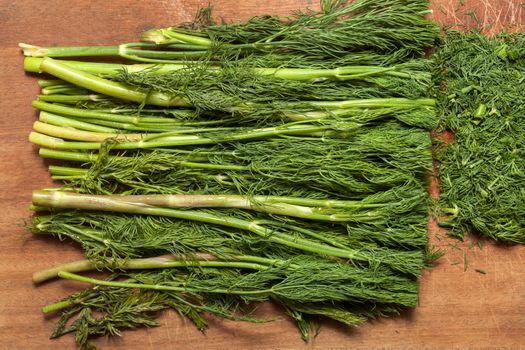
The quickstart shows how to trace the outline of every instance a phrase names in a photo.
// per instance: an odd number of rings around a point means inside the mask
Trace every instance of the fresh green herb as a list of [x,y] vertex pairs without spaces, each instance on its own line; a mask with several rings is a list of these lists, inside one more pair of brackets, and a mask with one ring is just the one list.
[[142,34],[141,43],[132,43],[113,46],[63,47],[43,48],[25,44],[21,45],[26,55],[38,57],[120,56],[125,58],[147,62],[168,63],[174,60],[184,60],[209,57],[217,53],[237,56],[247,54],[292,54],[296,57],[307,56],[318,62],[323,60],[342,58],[354,52],[370,51],[377,53],[390,53],[398,50],[402,51],[401,57],[421,56],[424,49],[433,46],[439,35],[439,30],[436,24],[423,17],[429,12],[427,1],[419,0],[402,1],[392,0],[381,2],[370,0],[361,0],[349,3],[345,0],[322,1],[322,11],[297,12],[293,17],[261,16],[255,17],[244,23],[215,25],[208,21],[197,29],[192,29],[187,26],[148,30]]
[[[423,58],[425,50],[438,41],[438,26],[423,17],[428,12],[426,0],[355,1],[329,0],[321,2],[321,11],[298,12],[291,17],[261,16],[239,24],[213,24],[208,9],[200,11],[195,23],[144,32],[142,42],[108,46],[42,48],[23,44],[25,71],[51,74],[56,78],[38,81],[42,91],[32,105],[41,112],[29,140],[42,147],[39,155],[68,163],[49,166],[53,179],[65,182],[63,188],[34,191],[32,208],[39,214],[32,219],[32,233],[76,241],[83,248],[86,259],[62,264],[33,274],[33,281],[41,282],[58,277],[89,284],[93,287],[42,308],[45,313],[61,313],[53,338],[74,332],[78,346],[88,348],[90,336],[120,335],[121,329],[156,326],[156,313],[171,308],[192,321],[202,331],[208,326],[204,314],[235,320],[261,322],[250,315],[252,303],[274,300],[295,320],[304,340],[319,333],[318,315],[328,317],[348,325],[357,325],[371,318],[399,313],[404,308],[417,306],[419,276],[443,253],[429,247],[427,234],[428,196],[426,190],[427,174],[432,170],[429,131],[437,126],[434,98],[427,98],[434,62]],[[118,56],[145,63],[123,64],[61,60],[57,57]],[[476,119],[490,113],[487,102],[476,105]],[[105,272],[107,277],[91,278],[79,274],[95,270]]]
[[440,87],[438,91],[438,109],[443,127],[454,132],[454,143],[441,146],[437,155],[441,163],[440,169],[441,205],[442,213],[451,214],[446,223],[452,235],[462,237],[466,231],[479,233],[502,242],[525,243],[525,193],[523,186],[525,179],[525,156],[522,150],[525,132],[525,126],[521,117],[525,112],[525,100],[521,91],[525,91],[525,82],[523,70],[525,37],[522,33],[498,35],[492,38],[485,37],[475,32],[461,33],[450,31],[443,46],[437,53],[435,58],[440,70],[436,80]]

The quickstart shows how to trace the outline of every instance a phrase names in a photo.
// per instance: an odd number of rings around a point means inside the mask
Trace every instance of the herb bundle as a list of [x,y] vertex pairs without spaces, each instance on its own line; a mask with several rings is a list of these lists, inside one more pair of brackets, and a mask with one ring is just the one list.
[[265,55],[261,61],[270,59],[274,64],[282,54],[287,61],[291,58],[300,62],[304,59],[318,63],[324,60],[337,59],[345,61],[347,57],[356,55],[361,62],[384,61],[376,55],[397,52],[396,57],[403,60],[413,56],[421,57],[424,49],[431,47],[436,41],[440,31],[433,22],[424,18],[429,11],[427,2],[419,0],[398,1],[394,0],[379,2],[372,0],[361,0],[350,3],[345,0],[322,0],[320,11],[297,12],[294,16],[287,18],[272,16],[259,16],[241,24],[225,24],[217,25],[212,22],[209,10],[201,11],[197,20],[193,24],[161,29],[155,29],[144,32],[139,43],[129,43],[116,46],[63,47],[45,48],[22,44],[27,56],[42,57],[117,56],[139,61],[161,63],[170,63],[174,60],[185,60],[226,54],[235,56],[255,53]]
[[523,120],[525,101],[522,92],[525,88],[525,58],[523,48],[525,37],[522,33],[498,35],[492,38],[485,37],[475,32],[467,33],[449,32],[443,47],[438,51],[435,57],[439,71],[435,82],[441,86],[438,90],[438,103],[442,126],[454,132],[454,142],[440,147],[437,156],[441,163],[440,174],[441,197],[439,205],[441,213],[449,216],[440,223],[451,228],[450,233],[461,238],[466,231],[477,232],[503,242],[525,243],[525,193],[523,189],[525,162],[523,147],[525,128]]
[[[303,12],[286,19],[269,16],[257,17],[240,24],[212,24],[202,11],[199,23],[145,32],[141,42],[117,46],[40,48],[24,45],[26,71],[51,73],[56,79],[39,81],[42,91],[32,105],[41,111],[29,141],[41,146],[40,156],[66,162],[49,166],[52,177],[65,183],[61,188],[33,192],[33,233],[74,240],[82,246],[86,260],[71,262],[33,274],[35,283],[58,277],[91,284],[92,288],[45,307],[43,312],[61,312],[53,337],[73,332],[80,347],[86,347],[90,336],[119,334],[121,329],[156,325],[156,312],[170,308],[191,319],[200,330],[206,329],[205,312],[228,319],[261,322],[250,315],[250,303],[271,300],[281,305],[296,322],[305,340],[317,326],[316,316],[324,316],[351,325],[417,305],[419,275],[439,255],[429,250],[426,232],[428,198],[425,179],[432,166],[428,131],[436,126],[434,100],[427,97],[431,82],[432,62],[423,58],[423,51],[438,39],[437,26],[422,17],[427,11],[426,1],[361,1],[352,2],[323,0],[321,12]],[[69,61],[51,57],[119,56],[146,63],[126,64]],[[110,274],[107,278],[95,279],[79,274],[99,269]]]

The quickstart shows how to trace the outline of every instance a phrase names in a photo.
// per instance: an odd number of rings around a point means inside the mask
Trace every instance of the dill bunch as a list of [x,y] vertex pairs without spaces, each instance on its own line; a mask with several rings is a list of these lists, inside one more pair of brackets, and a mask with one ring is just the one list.
[[[31,105],[41,111],[29,140],[41,146],[40,156],[70,162],[74,166],[50,165],[51,176],[66,183],[61,189],[34,191],[32,208],[40,214],[32,219],[32,233],[76,241],[82,248],[86,259],[62,264],[33,274],[34,283],[60,277],[94,286],[43,308],[45,313],[61,312],[52,338],[73,332],[79,347],[90,347],[89,337],[121,334],[121,329],[157,326],[157,312],[171,308],[192,321],[202,331],[208,326],[204,313],[239,321],[266,322],[252,316],[254,302],[276,301],[295,322],[305,340],[317,332],[319,315],[351,326],[418,305],[418,277],[440,255],[428,246],[426,175],[432,168],[428,130],[436,127],[434,100],[427,97],[435,62],[423,58],[424,50],[439,40],[438,26],[423,17],[428,13],[426,0],[355,0],[323,0],[320,11],[297,12],[291,17],[259,16],[238,24],[214,24],[209,9],[202,10],[195,23],[144,32],[142,42],[108,46],[42,48],[23,44],[25,71],[51,73],[55,78],[38,82],[43,91]],[[145,63],[125,64],[61,60],[50,57],[117,56]],[[78,274],[97,270],[106,274],[101,280]]]
[[330,63],[322,61],[333,60],[344,62],[379,62],[377,54],[392,55],[397,62],[423,57],[425,49],[432,47],[439,39],[439,28],[435,23],[424,18],[428,11],[428,0],[390,0],[378,2],[373,0],[360,0],[352,2],[345,0],[323,0],[321,4],[321,11],[303,11],[286,18],[275,16],[257,16],[243,23],[214,25],[209,19],[198,26],[178,26],[167,28],[149,30],[143,33],[139,43],[125,43],[113,46],[55,47],[41,47],[25,44],[19,44],[26,56],[39,57],[113,56],[144,62],[165,63],[209,59],[226,55],[237,56],[274,54],[281,58],[288,55],[307,56],[310,63],[329,67]]
[[[304,68],[304,72],[297,71],[287,79],[280,78],[286,71],[277,69],[276,74],[261,74],[263,68],[256,68],[249,58],[240,61],[221,60],[219,69],[210,69],[210,63],[197,63],[168,73],[158,74],[154,68],[130,73],[124,68],[115,76],[110,77],[115,80],[143,90],[155,90],[174,95],[185,95],[196,109],[232,111],[237,106],[248,103],[258,105],[254,109],[260,110],[264,104],[279,101],[307,101],[312,100],[329,101],[391,97],[419,98],[425,96],[430,85],[430,61],[421,59],[388,67],[384,70],[379,70],[366,72],[366,67],[342,67],[333,68],[341,72],[334,74],[333,78],[315,78],[313,74],[310,80],[300,80],[300,74],[308,74],[313,70]],[[210,105],[210,101],[219,101],[220,105]],[[224,103],[229,103],[225,108]]]
[[[62,273],[63,277],[96,284],[94,288],[75,294],[64,300],[46,307],[47,312],[64,310],[52,336],[57,337],[70,332],[75,332],[77,344],[81,347],[88,344],[88,338],[93,335],[120,334],[120,329],[157,326],[155,318],[159,310],[172,309],[191,320],[201,332],[208,326],[204,313],[228,319],[255,322],[268,322],[251,316],[253,307],[246,307],[248,303],[272,300],[282,305],[296,320],[305,340],[311,336],[317,316],[324,316],[349,325],[358,325],[367,319],[397,312],[405,305],[415,305],[417,301],[417,283],[409,279],[389,274],[379,270],[371,270],[309,257],[298,256],[254,272],[233,268],[185,268],[173,270],[128,272],[117,273],[106,280],[87,279],[74,274]],[[149,287],[158,286],[155,291]]]
[[[127,194],[148,194],[152,193],[169,194],[213,194],[220,193],[229,194],[294,196],[309,198],[359,198],[373,193],[416,181],[423,184],[427,173],[431,168],[430,139],[426,131],[388,124],[358,129],[347,139],[291,137],[249,142],[236,142],[205,147],[196,147],[190,150],[170,150],[164,149],[126,153],[115,156],[109,154],[110,145],[95,156],[72,152],[60,152],[44,149],[40,150],[41,156],[92,162],[88,169],[51,167],[51,171],[55,178],[68,182],[69,186],[85,193],[104,194],[116,193]],[[73,176],[68,175],[63,170],[74,170]]]
[[[422,217],[417,209],[426,199],[421,190],[415,197],[407,197],[403,187],[381,195],[375,195],[362,202],[347,203],[353,207],[332,211],[329,200],[325,206],[314,208],[306,206],[295,206],[285,205],[286,211],[261,211],[281,217],[283,221],[258,216],[250,211],[259,211],[257,205],[262,205],[264,199],[258,200],[255,207],[233,206],[238,209],[238,216],[223,208],[229,208],[229,196],[218,196],[220,203],[209,205],[197,205],[191,201],[173,205],[169,197],[166,204],[151,202],[156,198],[150,197],[86,195],[60,191],[34,191],[33,196],[33,204],[39,207],[51,209],[75,209],[125,213],[139,215],[147,215],[193,221],[241,230],[247,234],[257,236],[263,239],[302,251],[327,256],[344,258],[379,266],[383,265],[404,273],[419,275],[424,258],[422,251],[400,251],[394,255],[379,247],[367,249],[355,248],[327,238],[322,233],[327,227],[320,226],[321,232],[315,232],[315,223],[310,230],[307,223],[296,225],[294,217],[303,218],[307,221],[313,220],[330,225],[348,223],[347,229],[350,233],[352,225],[367,225],[373,229],[379,229],[393,223],[399,222],[409,225],[411,221],[416,225],[421,221]],[[104,241],[104,235],[100,236],[89,227],[87,231],[73,231],[78,237],[110,244]],[[270,202],[268,208],[292,202],[293,198],[283,199]],[[36,219],[36,229],[42,232],[46,225]],[[221,209],[192,209],[201,207],[216,208]],[[399,214],[407,214],[406,218]],[[328,214],[322,214],[326,209]]]
[[302,54],[321,59],[341,57],[352,51],[368,50],[385,53],[404,48],[409,55],[420,56],[425,48],[432,47],[439,37],[439,30],[435,23],[423,18],[428,12],[428,2],[419,0],[405,1],[392,0],[380,2],[369,0],[362,0],[351,2],[345,0],[321,1],[321,11],[296,12],[292,17],[286,18],[274,16],[256,16],[244,23],[214,25],[209,23],[196,30],[176,27],[148,30],[142,34],[142,40],[177,48],[177,44],[194,44],[194,48],[211,48],[218,51],[235,52],[288,52],[301,55]]
[[450,31],[443,46],[434,57],[440,70],[436,74],[437,96],[442,128],[451,130],[455,136],[454,143],[447,145],[441,145],[437,156],[441,163],[440,174],[441,197],[439,201],[441,212],[450,216],[441,223],[451,228],[450,233],[461,238],[466,231],[479,233],[503,242],[525,243],[525,192],[523,188],[525,163],[523,148],[525,129],[523,118],[525,114],[525,99],[521,93],[525,88],[524,51],[525,37],[523,33],[503,34],[488,38],[476,32],[462,33]]
[[[226,229],[200,221],[178,221],[160,216],[143,216],[108,213],[89,213],[70,211],[51,214],[33,218],[33,232],[38,233],[52,233],[61,237],[68,237],[82,244],[87,256],[93,258],[131,258],[148,257],[167,253],[177,255],[190,256],[196,252],[204,252],[216,256],[248,254],[250,250],[267,257],[281,256],[281,251],[290,256],[290,249],[274,244],[269,244],[265,236],[249,235],[245,232],[236,230],[224,220],[223,224],[231,228]],[[280,230],[297,238],[310,239],[320,244],[325,243],[334,247],[364,250],[379,248],[377,254],[381,253],[381,248],[408,249],[417,249],[426,248],[426,217],[425,206],[427,199],[423,188],[400,187],[383,193],[375,194],[357,202],[348,202],[352,207],[339,209],[339,215],[346,215],[349,220],[332,222],[325,222],[307,217],[299,217],[270,214],[248,208],[244,210],[223,208],[218,204],[208,206],[218,209],[198,209],[203,213],[209,214],[219,217],[234,217],[261,225],[272,230]],[[371,255],[358,261],[382,261],[386,264],[390,259],[386,257],[376,259]],[[182,203],[183,208],[193,208],[192,196],[186,196],[188,203]],[[218,196],[226,205],[229,196]],[[254,203],[262,203],[265,199],[254,199]],[[131,201],[131,196],[122,200]],[[410,272],[418,273],[416,268]]]

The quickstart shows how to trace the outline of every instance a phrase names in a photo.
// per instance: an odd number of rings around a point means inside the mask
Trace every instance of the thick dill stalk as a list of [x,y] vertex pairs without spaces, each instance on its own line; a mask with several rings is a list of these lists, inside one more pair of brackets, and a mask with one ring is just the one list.
[[[360,78],[377,75],[384,75],[405,78],[419,78],[410,71],[404,71],[402,65],[389,67],[379,66],[350,66],[327,69],[285,68],[270,68],[253,67],[253,73],[261,75],[268,75],[276,78],[288,80],[309,80],[313,82],[318,79],[332,79],[341,81]],[[53,60],[64,65],[69,66],[81,71],[93,74],[116,75],[120,73],[124,70],[128,73],[143,73],[145,72],[157,75],[173,73],[173,72],[184,69],[194,69],[199,66],[199,62],[187,64],[126,64],[104,63],[62,60]],[[24,60],[24,70],[28,72],[39,73],[43,58],[27,57]],[[213,62],[206,64],[207,69],[213,73],[220,73],[220,66],[214,66]],[[422,77],[428,78],[428,73],[421,72]]]
[[234,217],[209,213],[203,211],[179,210],[127,202],[112,196],[88,196],[57,191],[33,191],[33,204],[37,206],[58,209],[73,209],[116,212],[160,216],[200,222],[239,229],[252,233],[275,243],[280,244],[307,252],[328,256],[344,258],[357,261],[367,262],[371,264],[384,264],[393,269],[418,276],[421,272],[421,266],[424,266],[424,258],[422,252],[399,252],[396,256],[376,258],[368,252],[357,250],[337,248],[302,238],[294,237],[288,233],[265,227],[264,223],[259,223]]
[[[35,122],[34,127],[37,131],[30,132],[29,141],[38,145],[51,148],[64,149],[97,150],[101,148],[105,141],[117,138],[120,142],[114,144],[111,148],[118,149],[143,149],[152,148],[202,145],[236,141],[257,139],[281,135],[309,135],[327,131],[333,128],[331,125],[284,125],[283,126],[249,130],[244,132],[212,134],[208,136],[190,135],[181,135],[177,132],[173,133],[169,132],[148,135],[143,137],[138,135],[128,138],[126,133],[119,137],[118,134],[106,134],[96,133],[52,126],[43,123]],[[79,140],[81,142],[69,141],[65,141],[63,138],[75,140]],[[348,126],[350,130],[356,128],[356,124]],[[340,130],[343,129],[341,124]]]
[[[171,255],[165,255],[156,257],[139,259],[117,260],[111,262],[111,268],[121,270],[137,270],[158,269],[184,267],[192,267],[231,268],[235,268],[257,270],[262,270],[276,264],[278,260],[265,258],[254,256],[236,256],[229,258],[235,261],[226,261],[218,260],[212,256],[208,258],[198,258],[185,259]],[[72,262],[58,265],[51,268],[34,273],[32,279],[34,283],[41,283],[59,276],[59,272],[66,272],[75,273],[91,271],[101,267],[97,263],[90,260],[80,260]]]
[[[160,91],[152,91],[142,90],[123,83],[115,82],[77,69],[50,58],[44,58],[39,66],[41,70],[65,81],[93,91],[113,97],[129,101],[159,106],[168,106],[187,107],[192,106],[192,101],[185,95],[178,93],[167,93]],[[422,99],[413,101],[400,99],[372,99],[364,101],[357,100],[345,101],[306,101],[311,107],[324,108],[333,108],[344,109],[354,107],[389,107],[400,106],[404,107],[421,106],[432,106],[436,103],[431,99]],[[242,106],[233,106],[233,110],[246,107]],[[244,103],[248,103],[247,107],[250,107],[250,101],[244,101]],[[290,107],[295,106],[292,103]]]
[[[102,208],[107,204],[106,199],[111,201],[124,202],[128,204],[167,208],[231,208],[256,211],[266,213],[313,220],[333,222],[358,222],[371,223],[385,220],[387,213],[380,210],[374,211],[374,209],[393,205],[389,203],[369,203],[362,201],[318,200],[303,198],[268,196],[251,196],[251,197],[232,195],[143,195],[124,196],[119,195],[100,197],[96,195],[79,194],[71,192],[60,192],[60,197],[57,201],[70,208],[76,201],[83,202],[98,203]],[[408,201],[419,200],[420,196],[405,199]],[[403,206],[401,199],[398,205]]]
[[143,92],[129,87],[123,84],[104,79],[91,74],[80,71],[58,62],[50,58],[44,58],[39,66],[41,70],[63,80],[76,85],[99,93],[133,102],[143,103],[161,106],[175,106],[186,107],[190,106],[189,102],[178,96],[169,96],[160,92]]

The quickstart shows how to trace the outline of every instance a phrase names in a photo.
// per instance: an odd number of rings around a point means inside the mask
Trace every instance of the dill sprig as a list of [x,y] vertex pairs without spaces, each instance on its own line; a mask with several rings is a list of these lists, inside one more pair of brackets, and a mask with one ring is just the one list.
[[174,27],[163,29],[153,29],[143,33],[142,40],[175,47],[179,44],[193,44],[197,47],[209,48],[226,51],[261,51],[266,52],[279,51],[292,52],[296,54],[306,54],[311,57],[328,58],[343,56],[350,51],[373,50],[381,52],[389,52],[401,48],[419,56],[424,49],[433,45],[439,35],[439,30],[433,22],[423,18],[428,11],[428,3],[424,1],[388,1],[379,3],[371,0],[362,0],[350,3],[345,0],[335,0],[333,1],[322,1],[322,11],[296,12],[293,17],[283,19],[276,16],[256,16],[244,23],[234,24],[211,25],[195,30]]
[[220,69],[210,69],[208,63],[197,63],[184,68],[161,74],[157,73],[155,68],[129,72],[127,69],[122,69],[113,79],[141,89],[161,91],[175,95],[185,95],[195,107],[200,108],[204,102],[205,109],[209,109],[209,99],[216,100],[219,93],[222,101],[231,101],[232,106],[246,103],[259,104],[271,102],[277,99],[287,101],[316,100],[330,101],[352,99],[361,99],[381,97],[397,97],[416,98],[425,96],[430,83],[430,61],[418,60],[389,67],[379,68],[372,66],[338,67],[330,70],[296,69],[277,68],[279,69],[257,68],[248,58],[242,61],[220,61]]
[[216,193],[273,195],[315,198],[357,198],[417,180],[423,181],[431,166],[431,158],[428,151],[430,144],[429,134],[421,130],[386,124],[385,125],[355,130],[348,139],[308,138],[288,138],[249,142],[237,142],[187,150],[157,150],[112,156],[108,152],[112,146],[103,149],[98,155],[82,153],[41,149],[40,154],[44,157],[92,163],[89,169],[51,167],[52,174],[58,179],[62,179],[83,192],[105,194],[113,193],[132,194],[162,193],[167,194],[212,194]]
[[[33,221],[34,233],[52,233],[62,237],[68,237],[81,243],[88,256],[107,258],[145,257],[166,253],[184,255],[191,255],[195,251],[205,252],[215,255],[231,254],[236,251],[236,255],[249,254],[245,249],[255,250],[260,254],[276,254],[286,248],[267,244],[264,236],[247,235],[241,231],[235,231],[231,225],[227,230],[215,225],[220,222],[211,225],[199,220],[181,221],[155,216],[132,216],[122,214],[70,212],[66,211],[44,216],[36,217]],[[270,230],[282,230],[288,234],[343,249],[350,248],[355,249],[381,247],[404,248],[425,248],[427,243],[425,234],[426,214],[424,209],[425,197],[423,189],[415,190],[417,197],[411,198],[404,192],[405,188],[399,188],[398,193],[392,192],[373,196],[361,201],[356,201],[354,205],[358,210],[348,210],[349,220],[332,224],[312,221],[307,218],[280,217],[275,215],[269,216],[264,214],[230,209],[208,209],[200,212],[220,217],[226,215],[266,227]],[[193,203],[189,202],[186,208],[191,208]],[[223,225],[229,226],[223,219]],[[244,225],[243,230],[250,226]]]
[[[265,322],[251,316],[247,303],[273,300],[284,306],[296,319],[303,315],[322,315],[350,325],[360,324],[368,318],[396,312],[404,305],[414,305],[417,301],[417,283],[407,278],[391,275],[387,272],[354,267],[350,265],[302,256],[298,256],[256,272],[232,268],[185,268],[173,270],[134,272],[129,271],[114,275],[106,280],[97,280],[61,271],[59,276],[94,284],[94,288],[86,290],[45,308],[46,312],[64,310],[52,337],[57,337],[66,333],[75,332],[78,345],[85,346],[89,336],[107,334],[120,334],[120,329],[142,326],[156,326],[154,315],[159,311],[170,308],[193,321],[200,330],[204,330],[208,324],[202,313],[212,314],[224,318],[255,322]],[[309,333],[301,321],[303,337],[308,337]]]
[[237,229],[260,237],[269,241],[306,252],[327,256],[344,258],[367,263],[372,265],[383,264],[395,270],[418,276],[421,272],[421,266],[424,262],[424,254],[420,251],[402,251],[394,255],[385,250],[356,249],[345,247],[334,247],[324,242],[319,243],[307,238],[302,238],[296,234],[303,234],[310,236],[323,236],[314,232],[298,229],[293,226],[273,224],[271,220],[255,220],[248,217],[236,217],[220,211],[177,209],[144,204],[137,202],[128,201],[118,196],[84,195],[59,191],[34,191],[33,196],[33,204],[39,207],[54,209],[77,209],[125,213],[142,215],[163,216],[176,219],[193,221]]

